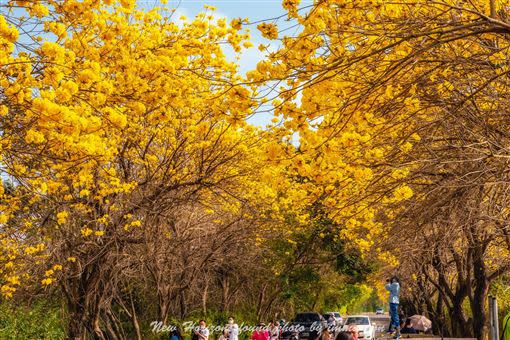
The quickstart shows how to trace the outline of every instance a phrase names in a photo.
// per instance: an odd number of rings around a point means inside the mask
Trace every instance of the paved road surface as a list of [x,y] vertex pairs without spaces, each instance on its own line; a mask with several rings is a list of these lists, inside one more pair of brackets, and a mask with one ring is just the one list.
[[376,339],[383,336],[386,331],[387,331],[390,320],[389,316],[387,314],[383,315],[377,315],[371,316],[371,321],[376,324]]
[[[381,315],[377,315],[374,313],[359,313],[362,315],[366,315],[370,317],[372,323],[376,323],[376,333],[375,340],[390,340],[391,336],[386,333],[390,320],[388,313]],[[435,338],[431,338],[430,335],[426,336],[422,338],[414,338],[411,340],[440,340],[439,337]],[[474,338],[444,338],[444,340],[477,340]],[[403,338],[401,340],[409,340]]]
[[381,315],[377,315],[374,313],[361,313],[362,315],[366,315],[370,317],[371,321],[371,322],[376,324],[376,339],[382,337],[386,331],[387,331],[390,320],[388,313],[383,314]]

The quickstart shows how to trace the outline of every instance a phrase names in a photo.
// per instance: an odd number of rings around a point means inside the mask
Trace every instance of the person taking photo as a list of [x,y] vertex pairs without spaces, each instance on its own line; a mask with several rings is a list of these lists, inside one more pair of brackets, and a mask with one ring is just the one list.
[[395,329],[396,331],[393,339],[399,339],[401,335],[400,332],[400,323],[398,311],[399,304],[400,284],[399,280],[395,275],[391,279],[387,280],[385,287],[390,293],[389,302],[390,317],[391,317],[390,327]]

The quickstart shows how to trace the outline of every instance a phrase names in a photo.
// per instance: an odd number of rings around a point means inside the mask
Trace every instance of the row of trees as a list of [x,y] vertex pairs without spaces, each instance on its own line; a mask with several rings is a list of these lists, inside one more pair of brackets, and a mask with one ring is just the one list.
[[189,21],[175,22],[171,10],[157,8],[147,12],[137,10],[134,1],[24,2],[0,4],[1,74],[0,94],[3,186],[1,201],[1,291],[6,299],[29,302],[35,298],[64,302],[68,339],[144,339],[152,321],[158,320],[166,324],[176,319],[237,311],[256,319],[291,315],[295,309],[337,308],[357,294],[367,295],[367,289],[338,292],[329,289],[332,282],[356,283],[373,271],[355,247],[351,247],[337,234],[340,227],[326,212],[318,189],[307,182],[304,164],[300,150],[290,143],[286,130],[276,127],[264,131],[245,123],[260,103],[255,99],[258,84],[249,85],[237,73],[237,66],[226,60],[221,46],[228,43],[236,52],[249,44],[236,22],[230,25],[206,12]]
[[[492,283],[508,274],[510,267],[510,232],[507,221],[508,97],[508,4],[503,1],[382,1],[320,0],[300,10],[298,1],[283,1],[287,19],[301,26],[295,36],[278,37],[278,20],[257,26],[268,39],[281,39],[281,48],[264,59],[245,78],[238,75],[236,64],[227,61],[220,46],[228,43],[236,52],[250,45],[242,25],[248,21],[236,18],[230,25],[206,12],[187,22],[176,23],[171,10],[137,11],[134,1],[49,1],[8,2],[0,19],[0,94],[2,170],[11,181],[1,194],[2,290],[4,297],[61,296],[67,304],[69,338],[117,338],[142,337],[143,328],[151,318],[169,322],[171,317],[183,318],[195,312],[246,310],[257,318],[291,313],[294,308],[338,307],[347,300],[348,289],[331,290],[332,283],[368,280],[377,269],[396,270],[404,277],[409,311],[428,313],[441,334],[484,337],[486,330],[486,298]],[[245,122],[268,98],[259,98],[263,86],[277,89],[272,102],[275,119],[264,131]],[[363,287],[356,294],[369,295]]]
[[[510,250],[508,216],[508,183],[509,114],[508,69],[509,27],[507,1],[325,1],[317,1],[305,15],[297,9],[298,1],[285,1],[290,17],[295,17],[304,26],[299,36],[283,38],[284,48],[271,57],[274,62],[286,65],[285,73],[294,80],[288,91],[303,92],[302,109],[310,118],[318,114],[325,119],[313,127],[330,133],[327,139],[352,133],[353,128],[362,136],[364,123],[359,117],[371,117],[373,121],[368,137],[361,141],[372,151],[385,143],[401,152],[382,147],[383,161],[369,168],[378,170],[377,185],[384,179],[383,165],[388,163],[401,175],[399,179],[411,187],[414,195],[411,199],[386,206],[374,218],[385,227],[378,246],[396,255],[399,261],[397,270],[403,278],[409,313],[427,313],[433,320],[437,333],[454,336],[474,336],[481,339],[487,335],[487,296],[493,283],[507,277],[510,269]],[[350,156],[340,158],[342,163],[355,154],[359,164],[367,165],[366,160],[349,147]],[[344,120],[339,130],[328,128],[332,120]],[[372,195],[376,192],[372,184],[367,192]],[[382,188],[390,188],[391,182],[385,181]]]

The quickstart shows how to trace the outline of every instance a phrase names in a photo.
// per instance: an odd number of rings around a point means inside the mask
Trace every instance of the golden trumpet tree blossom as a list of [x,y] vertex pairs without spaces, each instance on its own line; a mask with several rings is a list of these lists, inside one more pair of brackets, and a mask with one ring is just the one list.
[[[174,207],[192,203],[240,214],[242,204],[262,198],[269,203],[275,199],[275,191],[257,181],[265,149],[260,146],[264,135],[244,121],[253,109],[252,90],[241,85],[236,65],[226,60],[221,44],[229,44],[235,50],[241,49],[247,35],[207,12],[192,19],[178,22],[171,17],[173,10],[157,9],[146,12],[137,10],[134,1],[119,1],[10,2],[2,7],[6,12],[0,16],[0,85],[1,163],[5,178],[12,178],[12,183],[1,195],[1,292],[8,297],[33,285],[51,288],[56,281],[62,289],[68,303],[70,316],[69,338],[79,337],[85,332],[100,337],[105,336],[97,322],[112,289],[112,278],[128,245],[140,243],[142,231],[155,220],[160,220]],[[28,12],[30,23],[17,21],[16,10]],[[25,29],[28,24],[42,29],[38,34]]]
[[[377,248],[387,235],[387,228],[376,219],[381,214],[392,217],[398,204],[413,197],[413,192],[405,179],[412,167],[403,161],[420,139],[416,129],[422,119],[423,107],[413,73],[401,73],[398,78],[383,79],[391,62],[403,54],[408,45],[383,48],[392,42],[384,39],[384,31],[388,29],[385,19],[380,24],[368,22],[367,11],[388,15],[382,1],[317,1],[306,10],[297,11],[298,1],[284,1],[283,5],[301,28],[296,36],[282,36],[280,49],[258,63],[257,68],[247,75],[253,82],[280,81],[279,98],[273,101],[276,130],[284,144],[293,138],[296,148],[286,148],[273,145],[268,149],[269,159],[280,163],[304,194],[296,197],[296,203],[304,199],[311,205],[320,206],[339,227],[338,236],[349,240],[366,254]],[[257,25],[264,36],[271,39],[279,37],[275,23]],[[387,261],[395,262],[384,253],[378,255]]]
[[[321,203],[329,209],[331,217],[347,227],[343,231],[363,248],[373,247],[378,252],[392,247],[393,254],[403,252],[402,239],[409,239],[409,258],[416,258],[414,271],[402,264],[402,272],[410,273],[424,267],[422,276],[408,281],[421,301],[437,301],[438,310],[451,316],[451,335],[485,337],[487,315],[484,308],[491,282],[510,270],[508,251],[508,221],[506,217],[506,172],[508,155],[509,61],[509,2],[496,0],[476,1],[453,1],[318,0],[307,9],[297,10],[295,4],[283,1],[289,18],[294,18],[299,27],[295,36],[271,34],[271,38],[281,37],[282,48],[264,60],[250,76],[255,82],[269,79],[281,81],[280,101],[275,103],[275,113],[284,119],[285,130],[300,137],[298,155],[291,163],[300,180],[318,192],[324,191]],[[469,320],[460,307],[469,297],[473,320]],[[457,291],[446,291],[447,281],[455,275]],[[453,257],[457,267],[454,271],[441,265]],[[464,273],[462,268],[480,268],[474,273]],[[335,177],[327,175],[323,169],[331,169]],[[494,261],[493,253],[498,253],[501,261]],[[420,242],[415,235],[423,235]],[[422,257],[415,257],[414,250]]]

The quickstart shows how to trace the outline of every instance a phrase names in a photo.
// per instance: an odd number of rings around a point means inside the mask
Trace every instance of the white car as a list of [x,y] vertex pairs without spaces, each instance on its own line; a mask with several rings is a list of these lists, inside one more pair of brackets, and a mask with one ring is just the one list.
[[372,324],[369,317],[360,315],[356,315],[352,316],[348,316],[345,320],[343,328],[342,326],[342,331],[348,331],[350,325],[356,325],[358,330],[358,339],[371,340],[375,340],[375,328],[376,330],[375,324],[376,323]]

